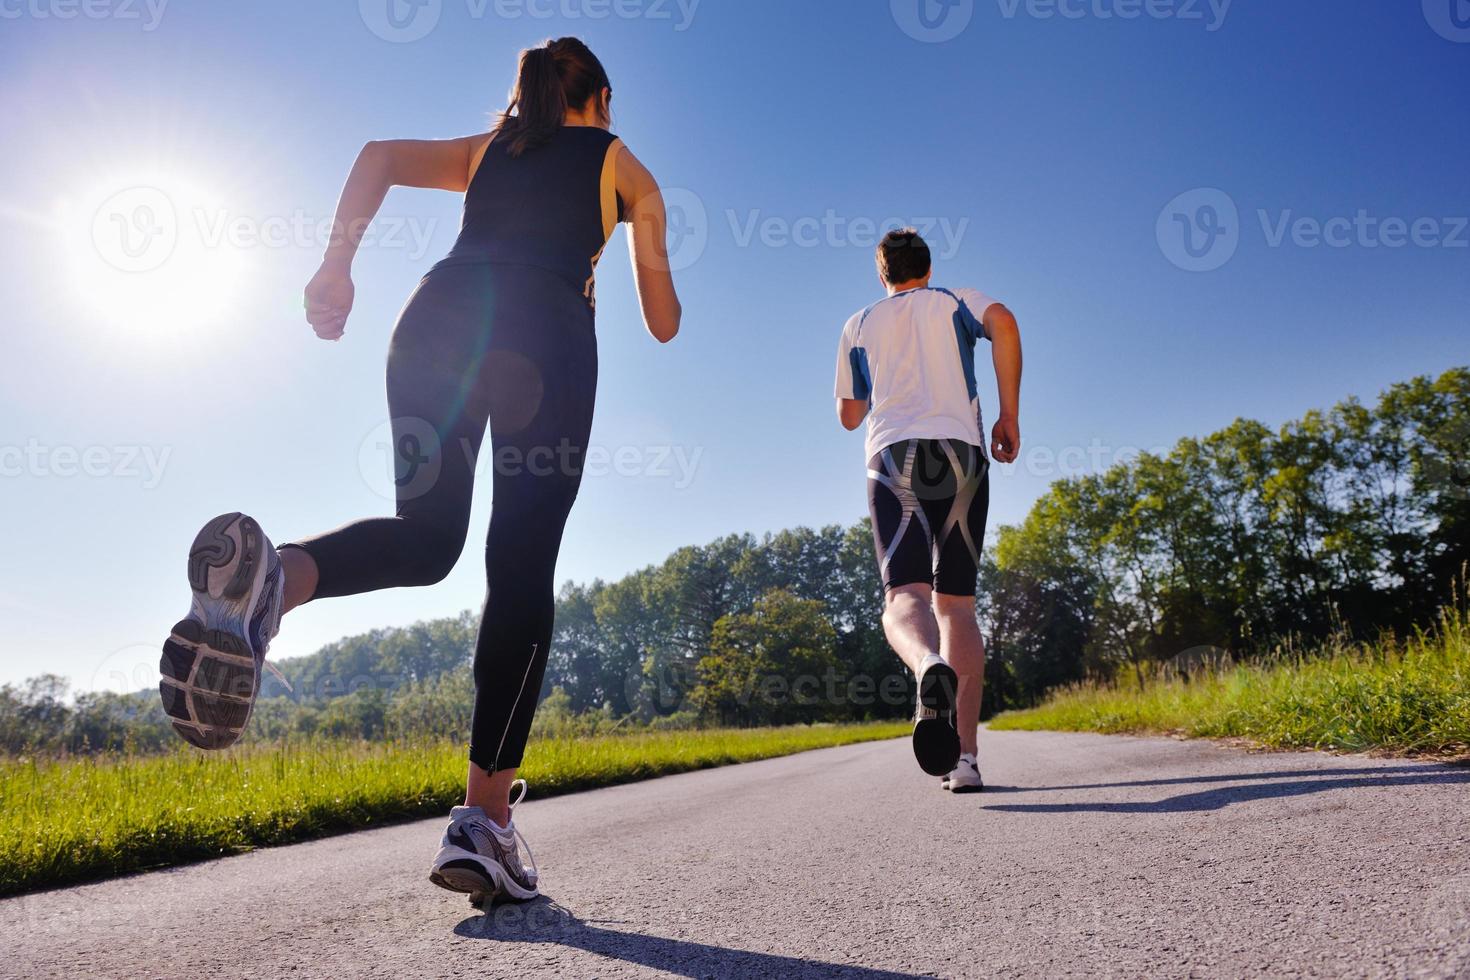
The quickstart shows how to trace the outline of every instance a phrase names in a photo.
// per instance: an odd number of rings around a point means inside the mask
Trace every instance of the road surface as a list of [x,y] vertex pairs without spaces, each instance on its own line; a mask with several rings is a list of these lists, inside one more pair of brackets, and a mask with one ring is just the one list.
[[[1470,769],[1411,762],[1304,754],[1249,754],[1210,743],[1059,734],[983,733],[982,763],[990,792],[951,797],[915,768],[904,740],[851,746],[525,804],[517,816],[539,859],[548,900],[479,913],[424,879],[443,821],[418,822],[0,902],[0,974],[29,977],[680,977],[841,977],[858,980],[920,976],[1416,976],[1470,978]],[[86,820],[60,806],[57,819]]]

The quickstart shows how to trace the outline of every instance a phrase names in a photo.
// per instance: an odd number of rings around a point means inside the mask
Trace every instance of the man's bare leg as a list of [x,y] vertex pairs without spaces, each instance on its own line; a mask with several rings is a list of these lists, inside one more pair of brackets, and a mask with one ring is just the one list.
[[913,750],[920,767],[932,775],[942,776],[951,771],[962,751],[954,723],[958,676],[940,657],[940,633],[934,610],[932,588],[925,583],[897,587],[890,590],[883,618],[885,633],[893,649],[918,678],[918,702],[913,732]]
[[959,689],[956,701],[956,722],[963,753],[974,755],[977,750],[978,725],[983,691],[985,650],[976,614],[975,597],[934,594],[934,610],[939,630],[941,655],[959,677]]
[[903,662],[916,674],[926,657],[940,652],[940,635],[933,606],[932,588],[926,584],[914,584],[897,587],[889,591],[882,619],[886,637],[890,645]]

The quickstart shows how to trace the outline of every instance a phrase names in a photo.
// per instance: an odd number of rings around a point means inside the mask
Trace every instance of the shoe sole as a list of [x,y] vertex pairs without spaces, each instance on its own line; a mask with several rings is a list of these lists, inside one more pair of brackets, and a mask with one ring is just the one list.
[[175,624],[162,649],[159,690],[165,712],[180,736],[200,749],[219,750],[238,742],[248,722],[260,685],[260,668],[247,634],[251,613],[265,582],[270,544],[257,522],[247,516],[232,512],[209,521],[196,537],[188,557],[188,578],[195,595],[191,616]]
[[526,889],[511,880],[509,874],[495,864],[463,849],[446,846],[436,858],[429,876],[430,883],[447,890],[468,895],[471,904],[478,907],[502,898],[513,901],[530,901],[540,896],[539,888]]
[[959,680],[953,669],[946,664],[935,664],[920,677],[918,698],[921,705],[936,712],[939,717],[915,721],[912,742],[915,757],[923,771],[932,776],[943,776],[954,770],[959,760],[961,750],[958,732],[953,723],[954,705]]
[[495,883],[470,862],[454,862],[430,873],[429,880],[437,886],[449,891],[468,895],[470,904],[478,908],[493,902],[498,893]]

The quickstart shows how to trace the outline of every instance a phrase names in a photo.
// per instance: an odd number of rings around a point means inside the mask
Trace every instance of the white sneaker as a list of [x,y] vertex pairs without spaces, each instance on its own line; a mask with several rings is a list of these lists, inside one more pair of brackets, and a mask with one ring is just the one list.
[[961,755],[955,769],[943,778],[941,785],[943,789],[956,793],[973,793],[983,791],[984,785],[975,755],[967,753]]
[[953,769],[960,754],[959,736],[955,726],[954,714],[958,683],[956,672],[938,654],[932,654],[921,664],[917,679],[917,700],[912,742],[915,757],[923,771],[932,776],[942,776]]
[[[531,850],[511,818],[503,828],[495,824],[480,807],[458,806],[451,810],[450,821],[433,862],[429,878],[432,883],[447,890],[468,894],[472,905],[479,907],[501,896],[522,901],[537,898],[539,876]],[[511,789],[519,788],[519,793],[511,805],[512,810],[525,797],[527,786],[525,780],[516,780]],[[529,871],[524,868],[519,855],[518,843],[525,846],[532,867]]]
[[189,616],[175,624],[162,650],[160,692],[165,711],[177,732],[191,744],[204,749],[222,749],[236,742],[245,730],[260,688],[262,669],[274,669],[265,659],[271,641],[279,630],[285,577],[276,551],[256,521],[237,512],[214,518],[198,533],[189,553],[188,575],[193,594]]

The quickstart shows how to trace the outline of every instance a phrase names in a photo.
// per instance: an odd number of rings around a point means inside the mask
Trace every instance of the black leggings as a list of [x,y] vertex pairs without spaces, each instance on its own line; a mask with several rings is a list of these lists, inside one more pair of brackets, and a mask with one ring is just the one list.
[[481,264],[440,266],[424,278],[398,318],[388,354],[387,387],[396,473],[397,516],[362,520],[293,544],[314,558],[321,578],[313,598],[353,595],[387,588],[436,584],[449,574],[460,555],[467,535],[476,464],[488,420],[492,438],[493,504],[486,548],[487,592],[474,658],[475,696],[470,761],[490,772],[520,765],[541,688],[553,626],[555,568],[565,522],[577,494],[594,408],[597,362],[593,315],[580,291],[559,277],[532,267]]

